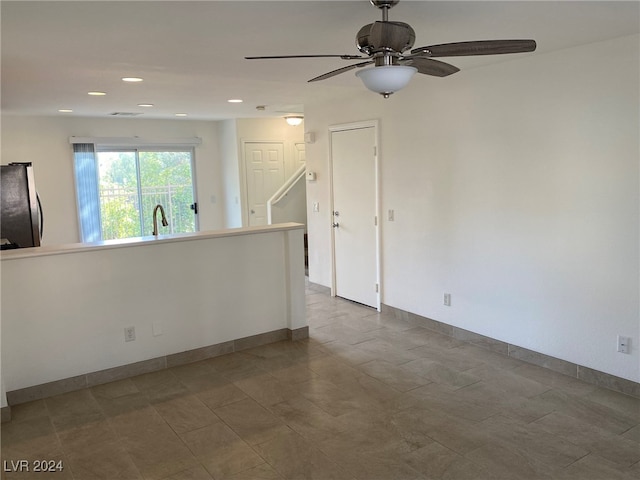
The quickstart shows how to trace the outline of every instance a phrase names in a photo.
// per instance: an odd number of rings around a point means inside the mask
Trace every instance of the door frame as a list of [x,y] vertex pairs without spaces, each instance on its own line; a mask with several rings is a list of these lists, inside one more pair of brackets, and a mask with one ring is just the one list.
[[[375,119],[343,124],[330,125],[328,130],[329,170],[330,217],[330,224],[334,221],[333,212],[335,211],[334,198],[333,165],[333,153],[332,134],[336,132],[368,128],[374,128],[374,151],[375,203],[375,229],[376,283],[378,287],[376,292],[377,306],[377,310],[381,311],[382,286],[381,281],[381,236],[380,173],[380,136],[379,120]],[[336,287],[335,229],[330,225],[331,235],[331,296],[337,296]]]

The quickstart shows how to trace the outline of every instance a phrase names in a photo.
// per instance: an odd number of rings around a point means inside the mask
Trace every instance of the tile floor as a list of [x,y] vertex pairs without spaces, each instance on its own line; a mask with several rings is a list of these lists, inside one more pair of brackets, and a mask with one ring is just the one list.
[[[619,394],[449,338],[309,288],[306,295],[311,338],[298,342],[282,342],[13,407],[11,423],[2,425],[2,479],[165,479],[170,480],[337,479],[387,480],[438,479],[554,479],[607,480],[640,478],[640,400]],[[53,473],[33,473],[36,460],[52,460]],[[30,471],[18,473],[19,460],[26,460]]]

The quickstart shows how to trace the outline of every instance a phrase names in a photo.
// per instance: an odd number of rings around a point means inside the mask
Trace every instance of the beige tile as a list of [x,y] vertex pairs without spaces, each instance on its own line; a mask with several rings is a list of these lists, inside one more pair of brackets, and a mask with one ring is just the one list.
[[395,389],[402,392],[405,392],[424,385],[432,381],[419,374],[415,373],[410,369],[403,368],[382,360],[374,360],[359,366],[359,369],[372,377],[377,379]]
[[251,468],[235,474],[229,475],[224,477],[224,480],[283,480],[284,478],[268,464],[264,463],[264,464]]
[[463,329],[457,327],[453,327],[452,336],[457,339],[491,351],[500,354],[507,355],[509,352],[509,345],[505,342],[498,340]]
[[105,418],[100,406],[88,389],[77,391],[51,397],[45,400],[52,422],[58,432],[93,423]]
[[[427,478],[432,478],[439,479],[445,477],[449,471],[449,475],[453,474],[455,465],[465,462],[465,458],[437,442],[432,442],[402,457],[405,463],[413,469],[419,472]],[[477,467],[475,468],[471,465],[466,465],[466,469],[477,471]]]
[[415,353],[415,349],[405,349],[404,345],[398,344],[398,342],[383,340],[377,338],[354,346],[355,348],[364,352],[372,355],[372,360],[377,359],[383,360],[396,365],[400,365],[419,358],[419,354]]
[[334,417],[303,397],[296,397],[283,402],[270,406],[269,410],[286,425],[306,439],[314,443],[326,440],[344,431],[347,427],[343,421],[339,418]]
[[511,451],[504,443],[488,443],[477,449],[470,452],[465,455],[466,459],[471,461],[475,464],[479,465],[481,472],[487,472],[486,480],[533,480],[555,480],[559,470],[551,468],[545,465],[532,460],[519,451]]
[[228,380],[233,381],[265,373],[258,366],[258,358],[243,352],[238,352],[210,359],[206,361],[215,371]]
[[565,392],[574,395],[585,395],[599,388],[576,378],[555,372],[536,365],[527,364],[523,364],[514,370],[514,372],[548,386]]
[[[0,471],[0,480],[36,478],[85,479],[243,480],[299,478],[333,479],[454,480],[545,480],[634,480],[640,476],[640,400],[444,335],[457,333],[453,327],[418,316],[386,308],[384,314],[310,289],[307,298],[311,337],[297,342],[280,341],[95,386],[64,394],[86,380],[85,376],[46,386],[55,397],[14,406],[12,422],[2,424],[2,460],[56,458],[65,462],[63,474],[33,476]],[[616,388],[616,379],[586,371],[593,380]],[[46,391],[37,387],[17,393],[26,398]],[[458,332],[458,337],[482,343],[487,339]],[[182,360],[193,360],[206,351],[181,356]],[[120,372],[101,372],[102,381]]]
[[559,390],[553,389],[538,395],[540,399],[546,402],[556,410],[578,419],[582,420],[589,424],[599,427],[615,434],[620,434],[625,432],[630,428],[638,424],[638,419],[607,406],[586,399],[582,396],[571,395]]
[[462,372],[442,364],[436,361],[430,360],[426,358],[421,358],[399,366],[401,370],[415,374],[423,379],[422,384],[432,382],[449,386],[456,389],[477,383],[482,379],[469,372]]
[[99,448],[89,450],[75,450],[68,455],[68,465],[73,473],[74,478],[78,479],[97,480],[106,480],[121,479],[125,480],[143,479],[142,475],[135,465],[131,458],[117,441],[113,441],[106,443],[102,443]]
[[198,462],[189,450],[170,428],[162,419],[148,421],[142,426],[134,421],[128,429],[120,428],[121,444],[145,479],[160,479],[196,466]]
[[331,460],[323,453],[296,433],[290,430],[282,432],[266,441],[255,445],[256,451],[278,472],[285,478],[306,479],[341,480],[347,480],[353,477]]
[[49,417],[39,417],[18,422],[10,422],[2,425],[1,433],[2,433],[1,439],[2,453],[15,460],[26,458],[30,455],[36,458],[49,458],[54,455],[59,455],[62,451],[62,447],[51,421]]
[[298,395],[297,391],[295,387],[281,381],[269,373],[262,373],[262,374],[234,381],[234,385],[236,386],[261,405],[266,406],[276,404]]
[[217,423],[203,428],[182,434],[181,438],[198,460],[215,479],[221,478],[238,473],[263,464],[264,460],[257,454],[228,426],[221,423]]
[[616,464],[628,467],[640,461],[640,447],[637,442],[620,435],[616,435],[583,421],[559,412],[553,412],[534,423],[547,432],[562,438]]
[[186,470],[181,471],[163,479],[164,480],[214,480],[214,479],[201,464]]
[[215,371],[212,365],[206,361],[199,361],[170,368],[169,371],[174,375],[182,382],[203,376],[214,375]]
[[150,405],[149,400],[145,394],[141,393],[135,393],[127,395],[119,396],[114,398],[102,397],[96,397],[96,400],[102,409],[106,418],[111,418],[131,412],[139,410],[143,410]]
[[[287,384],[293,384],[305,382],[320,377],[306,365],[294,365],[286,367],[270,369],[267,371],[282,383]],[[261,368],[265,368],[264,364]]]
[[338,340],[343,343],[354,345],[371,340],[375,339],[375,330],[365,332],[361,332],[356,329],[338,322],[339,323],[332,323],[318,328],[310,329],[310,335],[314,338],[320,339],[324,343],[330,341]]
[[263,442],[276,435],[280,432],[288,429],[285,424],[273,414],[260,405],[252,399],[247,399],[216,408],[213,411],[245,441],[252,445]]
[[633,480],[638,478],[632,471],[624,472],[618,469],[605,459],[594,454],[589,454],[566,468],[562,471],[558,472],[554,480]]
[[330,381],[335,384],[339,384],[346,381],[350,381],[362,375],[361,371],[354,367],[347,364],[340,359],[334,356],[329,356],[311,360],[308,365],[308,368],[318,375],[320,379]]
[[34,400],[36,401],[29,402],[11,407],[11,423],[17,423],[26,420],[31,420],[36,418],[47,417],[49,414],[44,400]]
[[[438,410],[416,409],[410,412],[408,418],[415,417],[419,417],[411,428],[446,447],[451,450],[461,455],[463,455],[480,447],[491,440],[490,436],[479,427],[479,422],[465,419],[450,415]],[[425,441],[423,446],[429,443]]]
[[481,360],[469,355],[461,355],[462,351],[458,351],[455,346],[447,347],[427,345],[410,350],[415,358],[423,358],[427,360],[437,362],[453,370],[462,372],[485,365]]
[[539,464],[558,469],[568,466],[589,453],[587,449],[576,445],[559,436],[551,434],[536,425],[524,425],[502,416],[498,415],[482,422],[480,427],[489,434],[493,441],[499,441],[512,451],[528,459],[530,463]]
[[535,397],[551,389],[548,386],[523,376],[511,369],[505,369],[485,364],[479,367],[466,371],[466,373],[482,379],[484,383],[492,388],[494,392],[498,393],[503,396]]
[[640,424],[636,426],[631,428],[622,434],[623,436],[624,437],[637,443],[640,443]]
[[112,399],[135,394],[140,392],[138,388],[131,379],[123,379],[125,380],[116,381],[92,387],[91,391],[95,399]]
[[640,398],[638,398],[615,391],[603,388],[598,388],[585,395],[585,399],[603,405],[631,418],[635,418],[640,424]]
[[201,428],[221,421],[196,395],[187,395],[189,396],[178,397],[167,401],[154,404],[154,408],[173,430],[177,433],[182,433]]
[[437,412],[445,413],[452,416],[473,421],[481,421],[492,416],[500,413],[500,406],[488,403],[480,404],[470,399],[465,398],[461,395],[454,394],[449,387],[433,383],[409,392],[409,397],[413,397],[420,402],[421,407]]
[[146,396],[150,403],[158,403],[167,401],[180,396],[186,395],[189,392],[187,388],[173,372],[172,370],[164,370],[156,372],[140,375],[131,379],[138,389]]
[[297,385],[300,395],[331,415],[336,416],[351,412],[362,408],[362,400],[358,397],[353,395],[332,383],[326,380],[321,379],[302,383]]
[[117,442],[118,438],[110,423],[105,419],[58,432],[58,437],[62,445],[65,452],[81,454],[87,452],[92,452],[106,444]]
[[640,383],[618,377],[582,366],[578,366],[578,378],[589,382],[590,383],[622,393],[633,396],[636,398],[640,399]]
[[[392,456],[382,456],[375,453],[363,451],[357,448],[349,448],[350,441],[343,444],[337,444],[330,442],[326,442],[320,445],[320,449],[329,459],[337,464],[339,468],[346,473],[342,475],[351,475],[354,478],[363,480],[414,479],[422,478],[420,472],[410,466],[404,459]],[[344,476],[340,476],[339,478],[345,478]]]

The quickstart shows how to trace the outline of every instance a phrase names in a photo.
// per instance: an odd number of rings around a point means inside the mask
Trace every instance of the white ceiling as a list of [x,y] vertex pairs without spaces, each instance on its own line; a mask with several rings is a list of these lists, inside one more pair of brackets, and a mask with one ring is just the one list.
[[[366,0],[354,1],[66,1],[1,1],[2,88],[2,113],[41,115],[61,115],[57,109],[71,108],[77,116],[107,116],[114,112],[142,112],[142,118],[174,118],[174,113],[187,113],[191,119],[216,119],[278,115],[282,112],[300,112],[308,101],[362,92],[364,88],[351,71],[321,82],[307,83],[310,78],[349,64],[342,59],[244,60],[245,55],[306,54],[358,54],[354,37],[361,26],[381,19],[381,13]],[[534,38],[538,43],[537,52],[517,55],[541,55],[551,51],[638,33],[640,22],[638,1],[562,1],[558,2],[416,1],[404,0],[390,11],[390,19],[409,23],[416,30],[416,47],[455,41],[512,38]],[[509,61],[514,55],[443,59],[465,70],[492,62]],[[423,82],[426,88],[448,80],[418,75],[411,82]],[[145,78],[141,84],[126,84],[120,80],[127,75]],[[106,91],[106,97],[91,97],[86,94],[92,90]],[[243,104],[227,104],[229,98],[242,98]],[[138,103],[153,103],[153,108],[138,107]],[[266,105],[265,112],[256,111],[256,105]]]

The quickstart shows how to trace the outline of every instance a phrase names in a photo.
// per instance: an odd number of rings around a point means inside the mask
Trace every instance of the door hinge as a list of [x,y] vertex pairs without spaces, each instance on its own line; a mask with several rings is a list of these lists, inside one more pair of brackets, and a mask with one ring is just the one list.
[[375,285],[375,289],[376,293],[379,293],[379,285],[377,282]]
[[374,226],[377,226],[378,224],[378,217],[376,216],[374,216]]
[[373,146],[373,153],[374,157],[377,156],[377,146]]

